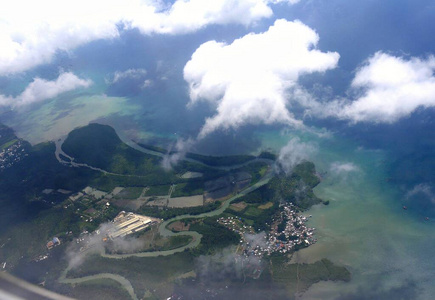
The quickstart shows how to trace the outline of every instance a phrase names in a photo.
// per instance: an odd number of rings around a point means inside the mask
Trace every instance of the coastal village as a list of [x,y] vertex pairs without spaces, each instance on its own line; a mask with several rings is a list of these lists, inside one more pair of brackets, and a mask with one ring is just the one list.
[[5,145],[2,145],[3,149],[0,149],[0,171],[2,171],[10,167],[16,163],[20,161],[25,157],[29,155],[28,154],[25,149],[23,141],[19,139],[15,139]]
[[[314,232],[315,228],[306,227],[307,218],[297,213],[295,207],[290,203],[280,204],[281,210],[279,214],[271,219],[270,231],[266,234],[256,233],[253,227],[243,223],[241,218],[233,217],[220,217],[217,222],[240,235],[241,237],[237,252],[247,256],[253,255],[261,257],[265,255],[270,255],[277,252],[282,253],[288,253],[295,250],[299,247],[305,247],[315,243]],[[253,235],[257,236],[254,239]]]

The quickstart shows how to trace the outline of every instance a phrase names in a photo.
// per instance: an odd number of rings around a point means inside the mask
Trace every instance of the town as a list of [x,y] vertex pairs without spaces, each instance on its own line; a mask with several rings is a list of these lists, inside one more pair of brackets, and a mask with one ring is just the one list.
[[294,205],[290,203],[280,204],[281,211],[272,219],[269,233],[256,233],[253,227],[243,223],[241,218],[235,217],[221,217],[216,221],[241,236],[240,244],[237,252],[244,254],[246,256],[253,255],[261,257],[267,255],[278,252],[284,254],[315,243],[316,241],[313,235],[315,228],[310,228],[305,225],[307,218],[298,214]]
[[19,139],[12,140],[14,141],[9,142],[2,146],[3,149],[1,149],[0,154],[0,171],[2,171],[10,167],[14,164],[20,161],[25,157],[28,156],[24,147],[24,145],[23,141]]

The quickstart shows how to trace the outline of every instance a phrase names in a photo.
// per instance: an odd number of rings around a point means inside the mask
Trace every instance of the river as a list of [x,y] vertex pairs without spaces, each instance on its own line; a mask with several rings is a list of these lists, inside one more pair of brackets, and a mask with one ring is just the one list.
[[[214,167],[213,168],[228,170],[236,169],[242,167],[251,163],[260,161],[269,164],[268,170],[261,180],[245,189],[229,199],[223,202],[221,206],[215,210],[208,212],[195,215],[187,214],[174,217],[161,223],[158,230],[161,236],[167,237],[187,235],[192,237],[191,241],[187,244],[178,248],[169,250],[148,252],[142,252],[123,254],[108,254],[103,251],[99,254],[103,257],[111,259],[119,259],[131,257],[148,257],[167,256],[182,252],[187,249],[191,249],[196,247],[200,244],[202,236],[200,233],[193,231],[185,231],[176,233],[166,228],[172,222],[185,219],[211,217],[220,215],[225,211],[234,200],[251,192],[268,183],[273,176],[273,165],[274,161],[266,159],[255,159],[246,163],[232,166]],[[75,284],[97,279],[111,279],[120,283],[123,287],[128,292],[132,299],[136,300],[137,297],[131,284],[127,279],[117,274],[107,273],[103,273],[77,278],[66,278],[70,266],[64,270],[59,278],[59,282],[67,284]],[[113,173],[81,163],[75,163],[74,158],[66,154],[61,148],[65,138],[61,138],[55,142],[56,148],[55,156],[60,163],[64,164],[68,164],[74,167],[85,167],[108,174]],[[164,154],[146,149],[127,139],[122,137],[122,141],[133,148],[144,153],[163,157]],[[189,161],[205,165],[204,163],[189,158]],[[63,161],[60,155],[67,157],[70,161]]]

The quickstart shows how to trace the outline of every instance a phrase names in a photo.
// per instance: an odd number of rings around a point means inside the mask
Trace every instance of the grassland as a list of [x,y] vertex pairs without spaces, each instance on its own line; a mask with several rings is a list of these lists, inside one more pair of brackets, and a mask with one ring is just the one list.
[[155,186],[150,186],[147,191],[145,195],[148,196],[164,196],[168,195],[170,187],[170,185],[157,185]]
[[0,151],[6,149],[11,146],[15,144],[17,141],[18,143],[18,139],[13,139],[7,142],[2,145],[0,145]]

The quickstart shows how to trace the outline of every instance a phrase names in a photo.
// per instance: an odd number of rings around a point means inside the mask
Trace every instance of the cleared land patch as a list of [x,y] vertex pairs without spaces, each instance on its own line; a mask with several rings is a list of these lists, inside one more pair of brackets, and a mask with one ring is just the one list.
[[186,179],[198,178],[203,176],[203,174],[198,172],[191,172],[189,171],[185,173],[181,176],[181,178]]
[[230,209],[231,209],[238,212],[242,211],[247,207],[247,203],[245,202],[238,202],[240,203],[235,203],[230,205]]
[[144,189],[144,187],[126,187],[120,192],[116,195],[116,198],[127,199],[136,199],[140,197]]
[[168,203],[168,207],[175,208],[183,208],[190,207],[203,206],[204,202],[203,195],[195,195],[197,196],[169,198]]
[[258,208],[264,210],[271,208],[273,206],[273,202],[269,202],[262,205],[259,205]]
[[168,226],[168,229],[175,231],[188,231],[190,228],[190,223],[186,223],[181,221],[177,221],[172,223]]

